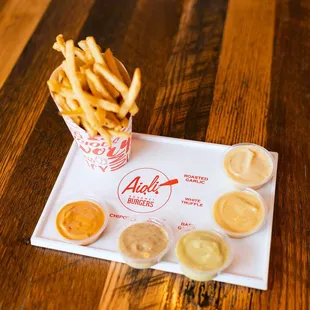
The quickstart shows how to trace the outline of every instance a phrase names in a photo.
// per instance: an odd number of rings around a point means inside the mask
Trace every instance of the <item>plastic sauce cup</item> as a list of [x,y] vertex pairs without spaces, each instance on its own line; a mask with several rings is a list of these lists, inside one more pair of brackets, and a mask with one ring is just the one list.
[[[268,150],[263,147],[256,144],[248,143],[240,143],[230,146],[224,153],[223,160],[222,169],[224,173],[233,183],[233,184],[239,188],[243,189],[247,188],[258,189],[271,180],[274,175],[275,171],[275,163],[274,159],[272,155]],[[251,147],[256,148],[264,152],[269,160],[272,166],[272,170],[271,173],[266,179],[259,183],[250,183],[248,184],[239,182],[231,177],[227,172],[225,168],[225,159],[229,152],[239,147],[245,147],[243,146],[247,146]]]
[[[77,245],[81,245],[85,246],[93,243],[98,240],[107,226],[109,221],[109,210],[105,202],[94,195],[92,194],[73,194],[68,196],[63,200],[61,201],[60,206],[61,206],[56,216],[55,221],[56,228],[60,236],[67,242]],[[60,211],[68,204],[73,202],[77,202],[79,201],[87,201],[91,202],[95,204],[102,209],[103,212],[105,217],[104,218],[104,222],[100,229],[99,228],[98,232],[88,238],[87,238],[80,240],[75,240],[69,239],[63,236],[60,231],[58,231],[56,223],[57,217]]]
[[[247,232],[241,233],[233,232],[228,230],[224,228],[218,224],[214,217],[214,210],[216,202],[214,203],[213,208],[213,220],[215,224],[219,229],[224,231],[228,236],[235,239],[239,239],[247,237],[259,231],[264,225],[266,221],[268,213],[268,210],[267,205],[265,201],[261,195],[256,191],[252,189],[249,188],[242,190],[235,190],[241,192],[245,192],[254,195],[261,203],[261,205],[263,209],[264,215],[263,213],[263,218],[260,224],[255,228],[254,229]],[[225,193],[228,194],[229,192]],[[221,197],[217,198],[220,199]],[[235,191],[230,191],[233,192]]]
[[[149,268],[154,265],[158,263],[162,258],[170,249],[173,241],[173,235],[172,230],[168,224],[161,220],[156,218],[146,218],[140,217],[134,221],[124,225],[121,229],[118,238],[118,244],[119,250],[126,264],[134,268],[139,269],[144,269]],[[123,232],[128,228],[139,223],[149,223],[157,226],[164,230],[168,240],[167,246],[159,253],[151,257],[147,258],[137,258],[131,257],[127,255],[121,250],[120,245],[120,239]]]
[[[205,282],[213,279],[230,265],[233,259],[233,248],[230,240],[228,236],[215,230],[202,230],[198,229],[200,230],[195,230],[187,232],[180,238],[176,246],[176,253],[181,270],[185,276],[193,280],[198,281]],[[223,265],[216,269],[203,271],[195,269],[182,262],[182,259],[179,258],[177,254],[177,248],[180,242],[185,236],[196,231],[203,231],[212,234],[221,239],[222,242],[227,246],[228,250],[228,256],[225,261]]]

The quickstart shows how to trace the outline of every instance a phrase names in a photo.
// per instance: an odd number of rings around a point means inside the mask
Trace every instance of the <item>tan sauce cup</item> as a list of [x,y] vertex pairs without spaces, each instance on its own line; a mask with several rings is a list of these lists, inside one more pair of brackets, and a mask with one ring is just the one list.
[[[223,159],[222,169],[224,173],[230,180],[233,184],[239,188],[243,189],[248,188],[257,189],[261,187],[270,181],[274,175],[275,171],[275,164],[274,159],[270,152],[264,148],[258,145],[249,143],[241,143],[233,145],[226,150],[224,154]],[[225,165],[227,161],[228,156],[234,152],[240,148],[245,148],[243,147],[247,147],[255,149],[260,152],[266,156],[266,159],[269,163],[271,167],[271,171],[268,177],[267,177],[263,180],[260,182],[245,182],[237,181],[241,179],[238,175],[234,176],[232,172],[228,172],[226,167]],[[245,164],[247,163],[243,163],[241,164]]]

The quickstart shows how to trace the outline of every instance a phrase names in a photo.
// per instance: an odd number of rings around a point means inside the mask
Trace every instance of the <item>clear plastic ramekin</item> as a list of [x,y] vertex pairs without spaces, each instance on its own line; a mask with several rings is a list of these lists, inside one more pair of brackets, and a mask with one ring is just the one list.
[[[126,264],[134,268],[139,269],[145,269],[150,267],[158,263],[169,250],[173,242],[173,234],[172,230],[168,224],[161,220],[157,218],[149,218],[141,216],[136,219],[136,220],[126,224],[121,227],[118,238],[118,242],[119,250]],[[128,228],[139,223],[150,223],[155,225],[161,228],[165,231],[168,241],[166,248],[161,252],[149,258],[137,258],[131,257],[127,255],[120,249],[119,242],[121,236],[124,231]]]
[[[239,188],[245,189],[246,188],[258,189],[271,180],[274,175],[275,171],[275,162],[273,157],[269,151],[263,147],[259,145],[251,143],[238,143],[228,147],[224,154],[222,162],[222,170],[225,175],[233,182],[233,184]],[[229,152],[239,147],[245,147],[243,146],[248,146],[259,149],[265,153],[269,159],[272,166],[272,170],[271,173],[266,179],[259,183],[250,183],[248,184],[239,182],[232,178],[231,177],[227,172],[225,168],[225,159]]]
[[[216,201],[213,206],[213,212],[212,212],[214,224],[221,230],[225,232],[228,236],[235,239],[239,239],[244,238],[253,234],[259,231],[264,225],[266,221],[268,213],[268,210],[267,205],[265,201],[261,195],[256,191],[252,189],[249,188],[241,190],[238,190],[227,192],[220,196]],[[253,229],[247,232],[241,233],[233,232],[224,228],[218,224],[214,216],[214,211],[216,202],[224,195],[232,192],[245,192],[255,196],[261,203],[262,208],[264,213],[262,221]]]
[[[109,221],[109,210],[105,202],[106,201],[104,201],[94,194],[90,194],[72,193],[64,198],[59,204],[60,207],[55,219],[55,222],[56,228],[58,232],[62,239],[63,239],[67,242],[72,244],[81,245],[85,246],[93,243],[98,240],[107,226]],[[58,231],[56,223],[57,217],[60,211],[68,204],[73,202],[77,202],[79,201],[88,201],[92,202],[102,209],[103,212],[105,217],[104,223],[97,233],[96,233],[88,238],[80,240],[75,240],[69,239],[63,236],[60,231]]]
[[[187,232],[179,239],[175,249],[176,254],[181,270],[185,276],[193,280],[198,281],[205,282],[213,279],[230,265],[233,259],[233,249],[232,244],[228,236],[215,230],[211,229],[206,230],[198,229],[191,231]],[[181,241],[186,235],[191,234],[196,232],[201,231],[210,233],[221,239],[221,240],[227,247],[229,252],[227,257],[223,265],[216,269],[203,271],[195,269],[182,262],[182,259],[178,257],[177,253],[177,249]]]

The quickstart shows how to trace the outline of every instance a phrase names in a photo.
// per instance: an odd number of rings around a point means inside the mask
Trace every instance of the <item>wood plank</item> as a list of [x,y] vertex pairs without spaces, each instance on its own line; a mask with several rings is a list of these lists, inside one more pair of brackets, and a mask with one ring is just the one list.
[[37,25],[50,2],[50,0],[4,0],[0,8],[0,40],[1,44],[0,51],[0,89],[9,74]]
[[139,105],[140,109],[139,113],[135,116],[133,124],[133,131],[146,133],[153,113],[158,89],[160,87],[165,75],[165,69],[172,46],[173,37],[176,33],[181,12],[181,5],[179,1],[173,0],[169,1],[161,0],[155,2],[146,0],[139,0],[124,37],[124,42],[119,51],[120,58],[125,64],[131,75],[136,67],[140,67],[142,72],[142,90],[139,96]]
[[[267,137],[267,117],[270,101],[271,73],[275,16],[275,1],[265,0],[242,1],[236,0],[230,0],[226,18],[224,34],[210,115],[209,123],[205,139],[209,142],[228,144],[243,142],[251,142],[266,145]],[[210,308],[214,307],[226,309],[259,309],[267,307],[267,300],[261,296],[266,296],[266,292],[258,292],[253,289],[220,283],[211,282],[206,284],[207,289],[213,292],[214,298],[210,299],[208,304]],[[201,293],[201,287],[197,284],[193,285],[191,302],[195,302]]]
[[[213,84],[215,80],[217,58],[219,54],[222,33],[224,25],[226,2],[222,0],[216,4],[211,1],[185,1],[180,10],[180,15],[177,21],[179,27],[173,28],[169,31],[170,44],[162,39],[167,31],[167,25],[162,29],[162,33],[157,30],[149,33],[150,25],[168,23],[167,21],[155,22],[165,12],[165,18],[171,21],[173,15],[167,8],[167,2],[156,1],[157,9],[147,1],[140,1],[132,17],[133,23],[129,25],[129,30],[125,37],[126,45],[133,41],[133,52],[139,49],[143,62],[141,66],[142,72],[147,72],[145,86],[152,89],[146,91],[152,97],[142,94],[139,101],[142,110],[138,113],[139,129],[148,128],[148,133],[178,136],[184,135],[188,138],[204,139],[212,95]],[[201,307],[208,304],[209,300],[208,294],[214,287],[202,289],[202,286],[195,285],[196,293],[194,297],[192,287],[194,282],[187,279],[182,276],[150,270],[142,271],[135,270],[123,264],[111,263],[100,302],[99,309],[173,309],[177,308],[196,309],[197,305]],[[150,46],[145,47],[144,35],[160,42],[161,46],[151,40]],[[152,98],[156,99],[154,107],[152,103]],[[151,66],[155,60],[157,65]],[[142,31],[141,39],[138,34]],[[134,59],[130,63],[135,64]],[[204,289],[205,293],[201,295]]]
[[[61,61],[61,56],[54,52],[51,47],[57,34],[64,31],[67,36],[76,37],[86,18],[93,1],[80,1],[76,3],[70,0],[52,2],[12,72],[0,92],[1,137],[0,150],[0,206],[0,266],[8,266],[2,270],[0,281],[0,308],[11,309],[16,309],[16,306],[28,308],[35,304],[37,308],[43,308],[53,300],[55,304],[63,302],[69,303],[73,299],[99,304],[96,300],[86,298],[87,294],[97,292],[99,301],[100,293],[90,286],[85,290],[86,294],[80,293],[80,299],[76,299],[76,294],[74,290],[64,295],[60,281],[67,287],[73,287],[79,279],[73,280],[71,272],[75,262],[81,258],[75,255],[68,255],[45,250],[41,250],[30,246],[29,240],[58,172],[67,150],[65,149],[62,157],[53,151],[61,150],[66,142],[68,146],[73,140],[58,115],[51,98],[41,122],[37,123],[39,117],[49,95],[46,85],[46,81],[53,69]],[[93,265],[84,262],[76,263],[81,267],[74,274],[83,280],[85,284],[88,278],[95,286],[102,287],[104,279],[106,272],[104,261],[100,261],[97,266],[101,267],[101,273],[94,269]],[[49,149],[56,145],[50,137],[56,138],[55,133],[60,145],[54,150]],[[32,131],[34,135],[26,149],[25,148]],[[95,275],[102,275],[102,279],[92,280]],[[54,300],[56,296],[65,296],[65,298]],[[62,279],[66,273],[67,282]],[[64,130],[62,135],[58,130]],[[51,163],[51,158],[56,164]]]
[[25,146],[49,95],[46,85],[47,80],[53,70],[61,62],[61,56],[51,48],[57,34],[65,31],[65,35],[75,38],[78,34],[87,16],[88,11],[94,0],[84,0],[77,3],[67,0],[58,0],[51,3],[42,21],[37,28],[22,54],[20,58],[6,82],[0,91],[0,113],[1,117],[0,128],[1,135],[0,152],[0,198],[4,192],[7,183],[18,159]]
[[[116,309],[157,309],[187,309],[191,310],[200,309],[226,309],[223,305],[224,301],[229,302],[234,301],[232,292],[236,293],[237,290],[244,289],[236,286],[226,285],[214,285],[214,282],[204,283],[200,283],[190,280],[183,276],[149,269],[145,270],[138,270],[127,267],[126,265],[112,262],[110,266],[104,290],[101,299],[99,309],[105,310]],[[226,295],[230,295],[227,300]],[[251,309],[249,308],[239,308],[242,309]]]
[[310,308],[309,280],[310,274],[310,218],[309,207],[310,195],[309,191],[310,143],[309,135],[310,131],[309,117],[310,113],[309,97],[310,81],[309,77],[310,59],[309,43],[310,39],[310,2],[305,0],[291,1],[277,1],[277,11],[274,53],[272,71],[272,79],[271,100],[268,115],[267,133],[268,131],[267,148],[279,152],[279,162],[273,232],[270,267],[270,290],[260,298],[254,294],[252,302],[259,303],[261,299],[270,308],[275,305],[279,309],[298,309],[305,310]]
[[227,144],[242,142],[250,142],[265,145],[267,137],[267,118],[270,93],[270,82],[275,16],[275,0],[256,0],[250,1],[230,0],[219,64],[216,80],[213,100],[208,129],[206,135],[206,141]]
[[[92,309],[98,306],[108,269],[109,262],[50,250],[41,249],[30,246],[29,241],[43,208],[72,142],[72,138],[48,93],[45,82],[51,71],[62,57],[51,49],[56,34],[64,29],[56,29],[51,36],[42,42],[42,49],[48,53],[48,59],[41,53],[35,51],[34,55],[23,55],[5,85],[6,91],[3,91],[3,97],[13,91],[8,85],[12,75],[18,76],[22,69],[27,70],[27,63],[36,61],[40,69],[33,71],[28,86],[28,90],[36,86],[37,80],[41,82],[42,100],[40,107],[44,110],[40,113],[25,118],[33,120],[35,127],[30,136],[26,141],[27,145],[22,149],[13,166],[5,189],[1,198],[0,219],[0,265],[9,267],[2,271],[0,279],[0,308],[6,309],[19,307],[44,309],[49,307],[56,308]],[[127,31],[127,25],[130,20],[135,3],[123,0],[123,10],[119,10],[114,1],[97,1],[92,7],[92,2],[75,4],[72,0],[63,4],[55,3],[55,7],[47,9],[46,17],[42,22],[45,26],[39,25],[34,38],[49,36],[49,29],[53,24],[60,23],[59,28],[66,28],[66,37],[77,37],[90,9],[89,19],[82,31],[82,37],[91,34],[101,33],[101,37],[109,38],[110,30],[115,29],[108,45],[117,37],[118,47],[123,40],[123,30]],[[20,106],[28,108],[32,98],[38,101],[36,92],[30,92],[29,97],[20,95],[18,102],[11,107],[11,113],[22,113]],[[66,27],[66,22],[71,23],[72,19],[68,13],[76,14],[76,23]],[[12,137],[22,139],[21,132],[15,131]],[[102,28],[102,13],[107,26],[112,26]],[[39,44],[33,37],[29,45]],[[123,20],[116,25],[114,20]],[[15,145],[15,151],[20,145]],[[59,9],[62,13],[59,17]],[[27,46],[26,51],[31,48]]]
[[34,247],[30,245],[30,238],[63,162],[67,154],[67,148],[72,142],[72,138],[61,117],[57,116],[57,108],[50,98],[37,123],[36,127],[19,159],[12,175],[5,194],[1,200],[0,217],[0,265],[7,267],[2,269],[0,280],[0,309],[93,309],[97,308],[107,273],[109,262],[102,260],[94,259],[66,253]]
[[[134,131],[139,132],[146,132],[149,124],[155,102],[158,89],[165,75],[165,67],[167,63],[172,44],[173,36],[177,30],[181,7],[176,0],[168,1],[161,0],[154,3],[147,0],[142,0],[138,1],[124,1],[122,4],[122,10],[117,6],[110,2],[103,3],[98,1],[94,6],[92,11],[79,36],[81,39],[90,34],[94,35],[100,46],[104,49],[110,46],[116,57],[122,60],[128,71],[132,75],[135,68],[140,66],[142,73],[142,80],[143,86],[138,100],[140,109],[139,113],[135,116],[133,126]],[[127,12],[133,12],[128,20],[127,16]],[[102,20],[106,21],[102,28]],[[114,23],[116,19],[119,23]]]
[[163,272],[158,271],[154,271],[150,269],[144,271],[132,269],[123,264],[112,262],[109,267],[109,271],[100,302],[99,309],[105,310],[112,309],[161,309],[165,306],[169,306],[165,303],[170,301],[167,294],[171,289],[169,275]]
[[179,138],[184,138],[203,141],[208,124],[209,114],[213,96],[213,90],[224,24],[225,15],[226,1],[205,1],[190,0],[184,2],[184,4],[177,34],[175,36],[172,50],[165,69],[165,78],[160,86],[157,95],[154,109],[148,130],[150,134],[167,135]]

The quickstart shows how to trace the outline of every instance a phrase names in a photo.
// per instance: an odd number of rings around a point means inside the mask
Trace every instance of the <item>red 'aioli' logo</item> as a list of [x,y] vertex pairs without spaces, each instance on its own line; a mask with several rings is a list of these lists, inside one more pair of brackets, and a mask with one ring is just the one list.
[[142,168],[131,171],[123,177],[118,187],[118,198],[125,208],[137,213],[148,213],[156,211],[163,207],[167,203],[170,198],[172,190],[172,185],[177,184],[179,180],[175,179],[169,180],[167,176],[162,172],[153,168]]
[[135,192],[136,194],[138,193],[146,195],[148,193],[153,193],[158,194],[159,184],[158,179],[159,181],[159,175],[156,175],[149,185],[145,184],[142,183],[144,182],[140,182],[141,180],[141,176],[138,176],[133,179],[129,184],[122,192],[123,195],[126,191],[129,191],[134,194]]

